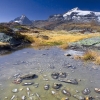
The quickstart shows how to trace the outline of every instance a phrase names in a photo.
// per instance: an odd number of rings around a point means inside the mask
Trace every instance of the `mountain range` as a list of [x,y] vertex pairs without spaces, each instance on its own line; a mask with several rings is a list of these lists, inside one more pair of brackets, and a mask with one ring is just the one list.
[[70,22],[73,23],[86,23],[94,21],[95,22],[99,24],[100,24],[100,12],[89,11],[87,10],[88,11],[81,10],[77,7],[75,8],[74,8],[63,14],[57,14],[49,16],[50,17],[46,20],[37,20],[33,21],[29,19],[24,15],[21,16],[16,18],[10,22],[16,22],[22,25],[32,25],[36,27],[49,29],[50,27],[51,29],[56,27],[62,24],[65,24]]

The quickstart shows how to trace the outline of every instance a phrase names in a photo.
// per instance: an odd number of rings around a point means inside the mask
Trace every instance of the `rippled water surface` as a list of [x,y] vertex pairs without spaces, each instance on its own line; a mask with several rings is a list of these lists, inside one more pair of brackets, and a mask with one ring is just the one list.
[[[74,60],[72,56],[70,57],[65,56],[66,51],[64,51],[56,47],[51,47],[53,48],[37,50],[30,48],[28,48],[14,52],[8,55],[0,56],[0,100],[11,100],[11,97],[14,95],[17,97],[12,100],[21,100],[21,98],[24,94],[27,98],[26,100],[65,100],[61,98],[66,98],[67,96],[63,94],[62,94],[61,90],[63,89],[67,89],[71,94],[72,95],[70,98],[69,96],[69,100],[74,100],[76,99],[72,97],[75,95],[86,97],[87,96],[83,95],[81,91],[86,88],[89,88],[91,91],[92,92],[88,95],[95,97],[100,95],[94,92],[94,88],[100,88],[100,70],[98,67],[100,66],[95,65],[92,63],[85,63],[81,61],[77,60]],[[79,84],[78,85],[74,85],[66,83],[59,82],[58,80],[54,79],[51,78],[51,73],[53,72],[66,72],[67,74],[67,79],[77,79]],[[30,73],[34,73],[38,75],[38,78],[36,78],[32,80],[23,80],[21,84],[17,84],[13,84],[12,82],[14,79],[14,75],[17,74],[23,75],[24,74],[28,74]],[[53,89],[52,87],[53,83],[61,83],[62,85],[62,87],[58,90]],[[22,86],[22,83],[26,83],[24,82],[34,82],[34,84],[30,86]],[[49,84],[50,85],[50,89],[48,90],[44,90],[44,86],[45,84]],[[13,88],[14,89],[17,88],[18,90],[18,92],[16,93],[12,93]],[[29,87],[30,89],[29,91],[30,95],[28,96],[26,88]],[[73,66],[73,68],[68,68],[65,66],[69,65],[69,64]],[[54,95],[50,92],[55,90],[55,94]],[[34,85],[38,83],[39,84],[38,87],[37,87]],[[37,92],[39,95],[39,97],[37,96],[36,95]],[[76,91],[77,89],[79,92],[78,94]],[[100,100],[96,98],[95,100]],[[32,97],[33,99],[29,98]],[[44,80],[47,79],[49,80]]]

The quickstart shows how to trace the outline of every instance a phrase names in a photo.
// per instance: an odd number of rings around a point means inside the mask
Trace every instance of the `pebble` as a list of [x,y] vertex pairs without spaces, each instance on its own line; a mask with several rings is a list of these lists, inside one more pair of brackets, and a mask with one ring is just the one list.
[[35,84],[32,82],[28,82],[26,83],[21,84],[24,86]]
[[22,96],[22,98],[20,99],[25,100],[26,98],[26,96]]
[[[14,94],[11,98],[11,100],[14,100],[15,96]],[[23,100],[24,100],[24,99],[23,98]]]
[[100,94],[100,88],[95,88],[94,90],[95,92]]
[[59,89],[62,85],[63,84],[57,83],[53,83],[53,86],[51,86],[55,89]]
[[71,93],[68,91],[64,89],[63,88],[62,92],[64,95],[71,96]]
[[82,92],[84,95],[88,95],[91,91],[87,88],[82,91]]
[[65,100],[69,100],[69,98],[65,98]]
[[18,89],[13,89],[12,91],[13,93],[17,93],[18,91]]
[[49,85],[45,85],[44,88],[46,90],[50,89],[49,88]]
[[77,91],[76,89],[76,93],[79,93],[78,89]]
[[51,91],[52,94],[54,95],[56,92],[55,91]]
[[18,89],[21,91],[24,89],[22,88]]
[[43,75],[45,77],[48,75]]
[[20,76],[20,73],[18,73],[13,76],[16,78]]
[[43,78],[44,81],[48,81],[50,79]]
[[28,91],[31,89],[28,87],[25,89]]
[[85,98],[81,96],[79,96],[79,100],[85,100]]
[[5,97],[5,99],[8,99],[8,97]]

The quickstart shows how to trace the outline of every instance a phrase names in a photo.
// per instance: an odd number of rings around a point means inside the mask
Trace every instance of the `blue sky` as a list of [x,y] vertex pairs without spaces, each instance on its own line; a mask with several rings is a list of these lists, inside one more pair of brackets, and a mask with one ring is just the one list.
[[27,16],[28,18],[32,20],[47,19],[50,15],[57,14],[62,14],[73,8],[78,7],[83,10],[89,10],[96,11],[100,11],[100,0],[0,0],[0,22],[7,22],[14,19],[15,18],[23,14]]

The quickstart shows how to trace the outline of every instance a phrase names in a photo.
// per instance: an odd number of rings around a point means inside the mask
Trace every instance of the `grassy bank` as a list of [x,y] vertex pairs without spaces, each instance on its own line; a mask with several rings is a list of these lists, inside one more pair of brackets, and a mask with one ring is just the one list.
[[76,59],[80,59],[87,62],[87,61],[91,61],[95,63],[96,64],[100,65],[100,52],[91,50],[89,50],[85,52],[83,56],[75,56]]
[[[44,30],[38,33],[31,32],[27,33],[23,33],[21,34],[26,35],[27,38],[28,36],[31,41],[34,41],[34,45],[39,46],[49,46],[62,45],[62,47],[67,47],[65,46],[72,42],[74,42],[88,38],[99,36],[100,36],[100,34],[99,33],[95,33],[94,35],[94,33],[88,34],[74,33],[72,34],[66,31],[52,31]],[[45,38],[46,37],[48,38]]]

